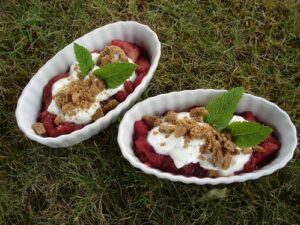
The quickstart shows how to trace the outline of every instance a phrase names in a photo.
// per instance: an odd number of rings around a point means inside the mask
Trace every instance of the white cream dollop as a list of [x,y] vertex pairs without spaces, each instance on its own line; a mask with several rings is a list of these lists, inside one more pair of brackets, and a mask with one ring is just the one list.
[[[84,124],[88,123],[92,120],[92,116],[94,115],[98,108],[101,108],[100,102],[108,99],[119,91],[124,89],[124,84],[122,84],[117,87],[110,89],[106,89],[101,92],[96,96],[95,101],[88,109],[78,109],[74,116],[70,116],[63,113],[59,108],[53,98],[47,110],[49,112],[53,114],[58,115],[62,117],[64,121],[68,122],[72,122],[78,124]],[[70,67],[69,76],[61,79],[54,83],[52,87],[52,96],[56,95],[62,89],[73,81],[79,79],[78,76],[80,73],[78,66],[78,62],[74,62]],[[95,64],[100,54],[96,53],[91,53],[94,62]],[[88,79],[94,70],[98,69],[100,67],[95,65],[89,74],[84,79]],[[134,71],[128,80],[134,81],[136,77],[136,73]],[[133,61],[128,58],[128,62],[133,63]]]
[[[210,160],[203,160],[199,159],[200,154],[200,147],[205,144],[205,139],[195,139],[189,142],[185,148],[184,145],[184,137],[175,138],[174,132],[168,136],[167,136],[159,131],[159,127],[154,127],[149,132],[147,139],[148,143],[152,145],[155,151],[159,154],[165,155],[169,155],[173,160],[176,167],[179,168],[191,163],[195,163],[199,162],[200,166],[205,169],[214,170],[218,171],[220,175],[224,176],[228,176],[233,174],[238,171],[242,170],[245,164],[250,160],[251,154],[245,154],[240,151],[240,154],[232,156],[231,164],[229,168],[225,170],[220,166],[215,166],[208,161]],[[185,117],[190,118],[189,112],[182,112],[177,114],[178,118],[183,118]],[[241,121],[245,121],[242,117],[238,116],[234,116],[230,122]],[[205,158],[209,158],[209,154],[204,154]]]

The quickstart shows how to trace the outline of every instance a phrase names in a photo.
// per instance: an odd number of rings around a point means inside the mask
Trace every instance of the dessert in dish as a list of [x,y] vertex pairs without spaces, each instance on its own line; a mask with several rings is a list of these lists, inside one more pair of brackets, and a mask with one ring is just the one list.
[[50,80],[44,88],[42,102],[42,107],[38,117],[37,122],[31,126],[37,134],[47,137],[55,137],[73,132],[98,119],[105,116],[108,112],[116,107],[127,98],[142,81],[151,66],[146,52],[138,46],[129,42],[118,40],[112,40],[110,45],[101,50],[95,50],[91,53],[86,49],[78,44],[74,43],[74,49],[76,60],[70,67],[68,72],[57,75]]
[[235,114],[235,108],[243,94],[243,88],[235,88],[209,102],[205,107],[201,106],[195,106],[186,110],[175,111],[168,111],[161,115],[146,115],[140,120],[135,122],[134,127],[134,152],[139,160],[150,167],[174,174],[180,174],[189,177],[193,176],[198,177],[211,177],[230,176],[255,170],[265,165],[274,158],[280,147],[280,143],[272,133],[272,129],[264,125],[257,118],[253,113],[248,111],[240,114]]

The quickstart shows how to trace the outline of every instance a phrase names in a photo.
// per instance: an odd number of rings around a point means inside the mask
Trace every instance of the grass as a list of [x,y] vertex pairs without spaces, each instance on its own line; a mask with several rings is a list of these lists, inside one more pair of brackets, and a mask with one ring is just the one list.
[[16,124],[14,113],[17,100],[22,90],[35,72],[61,48],[94,28],[119,20],[134,20],[147,24],[158,33],[162,46],[162,55],[158,69],[150,85],[140,100],[162,93],[187,89],[206,88],[231,88],[235,86],[244,86],[248,92],[269,99],[288,112],[299,131],[300,123],[300,35],[300,2],[296,0],[232,1],[211,0],[207,1],[144,1],[140,0],[122,1],[94,1],[72,0],[68,1],[56,0],[51,1],[31,0],[3,0],[0,5],[0,124],[0,224],[194,224],[299,224],[300,200],[299,147],[294,157],[285,168],[269,176],[253,181],[230,185],[208,186],[187,185],[158,179],[132,167],[121,155],[116,140],[118,123],[114,123],[107,129],[87,141],[66,149],[51,149],[28,140],[19,130]]

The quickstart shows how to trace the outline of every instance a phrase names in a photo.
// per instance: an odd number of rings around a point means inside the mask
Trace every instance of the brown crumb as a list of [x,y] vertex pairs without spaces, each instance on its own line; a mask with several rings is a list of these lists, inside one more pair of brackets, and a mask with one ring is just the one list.
[[97,109],[95,113],[92,117],[93,122],[94,121],[98,119],[99,118],[103,117],[104,115],[104,114],[101,108]]
[[191,139],[189,135],[185,135],[184,138],[184,143],[183,148],[187,148],[189,143],[190,143]]
[[204,155],[200,154],[202,155],[199,155],[198,159],[204,161],[207,159]]
[[160,118],[158,116],[145,115],[142,119],[151,127],[159,126],[161,122]]
[[170,133],[174,132],[175,128],[173,125],[169,125],[161,124],[159,127],[159,131],[166,134],[172,134]]
[[166,123],[167,122],[174,123],[177,119],[177,113],[173,111],[168,111],[164,118],[165,118]]
[[256,152],[265,152],[265,150],[262,146],[258,145],[257,145],[253,147],[253,151]]
[[196,139],[201,139],[205,137],[205,135],[206,137],[208,133],[206,133],[210,131],[206,129],[206,127],[198,125],[198,124],[194,125],[190,130],[190,132],[191,138]]
[[32,127],[36,134],[40,135],[44,135],[46,132],[46,130],[43,124],[44,123],[36,122],[38,123],[34,123],[32,126]]
[[203,121],[203,117],[199,116],[197,117],[193,117],[194,120],[200,123],[204,122]]
[[242,150],[241,151],[245,154],[249,154],[253,152],[253,149],[251,148],[242,148]]
[[175,137],[179,137],[183,136],[187,133],[188,129],[186,127],[180,126],[176,126],[175,129]]
[[154,135],[158,135],[160,133],[158,131],[154,131],[153,134]]
[[116,108],[119,103],[116,99],[112,99],[108,101],[102,108],[103,113],[105,114],[109,112],[111,110],[115,108]]
[[222,168],[225,169],[225,170],[229,168],[231,163],[232,157],[230,153],[231,152],[226,152],[225,156],[223,157],[223,161]]
[[215,148],[216,149],[213,149],[212,155],[210,159],[210,161],[214,166],[218,166],[218,164],[222,161],[223,157],[222,149],[220,147],[219,149]]
[[190,110],[190,116],[193,117],[202,117],[208,114],[208,113],[205,107],[197,107]]
[[160,146],[165,146],[166,144],[166,142],[162,142],[161,141]]
[[56,116],[54,122],[57,126],[58,125],[62,123],[63,122],[63,118],[60,116]]
[[224,148],[225,146],[226,150],[230,150],[228,151],[233,152],[236,148],[236,146],[231,140],[227,140],[223,142],[224,144]]
[[215,170],[208,170],[208,177],[214,178],[219,176],[219,172]]
[[60,110],[64,113],[72,116],[76,113],[77,109],[88,109],[95,101],[96,95],[100,93],[105,87],[104,83],[100,80],[92,76],[87,79],[83,80],[75,80],[73,81],[63,89],[58,92],[53,98]]
[[125,53],[120,47],[112,45],[108,46],[107,46],[101,51],[96,63],[98,65],[103,65],[108,64],[114,62],[127,62],[128,60],[128,59]]

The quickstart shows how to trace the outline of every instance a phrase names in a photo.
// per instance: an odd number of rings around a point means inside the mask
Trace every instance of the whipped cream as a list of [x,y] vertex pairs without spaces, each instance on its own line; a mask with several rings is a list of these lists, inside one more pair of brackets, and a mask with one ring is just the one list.
[[[64,121],[68,122],[72,122],[78,124],[85,124],[90,122],[97,109],[101,108],[100,102],[108,99],[119,91],[124,89],[124,84],[122,84],[117,87],[110,89],[106,89],[102,91],[96,96],[95,101],[88,109],[78,109],[76,113],[71,116],[63,113],[59,108],[56,103],[53,99],[48,107],[47,111],[51,113],[62,117]],[[69,76],[61,79],[55,82],[52,87],[52,96],[56,95],[62,89],[73,81],[79,79],[80,71],[78,66],[78,62],[74,62],[70,67]],[[95,64],[100,54],[96,53],[91,53],[92,58]],[[84,79],[88,79],[92,74],[92,72],[100,67],[95,65],[91,71]],[[128,80],[134,81],[136,77],[136,73],[134,71]],[[128,62],[133,63],[131,59],[128,58]]]
[[[165,155],[169,155],[173,160],[176,167],[179,168],[191,163],[195,163],[199,162],[200,166],[205,169],[214,170],[218,171],[221,176],[227,176],[231,175],[235,172],[242,170],[246,162],[248,162],[252,154],[245,154],[240,151],[240,154],[232,156],[231,164],[229,168],[225,170],[220,166],[215,166],[207,160],[203,160],[199,159],[200,154],[200,147],[206,143],[205,139],[195,139],[190,141],[186,147],[184,147],[184,137],[175,137],[174,132],[167,136],[159,131],[159,127],[154,127],[149,132],[147,139],[148,143],[152,145],[155,151],[159,154]],[[177,114],[179,120],[185,117],[190,118],[190,114],[187,112],[182,112]],[[246,121],[243,117],[238,116],[234,116],[230,122],[241,121]],[[209,158],[209,154],[202,154],[208,158]],[[165,125],[169,123],[164,122]],[[199,123],[200,125],[205,123]]]

